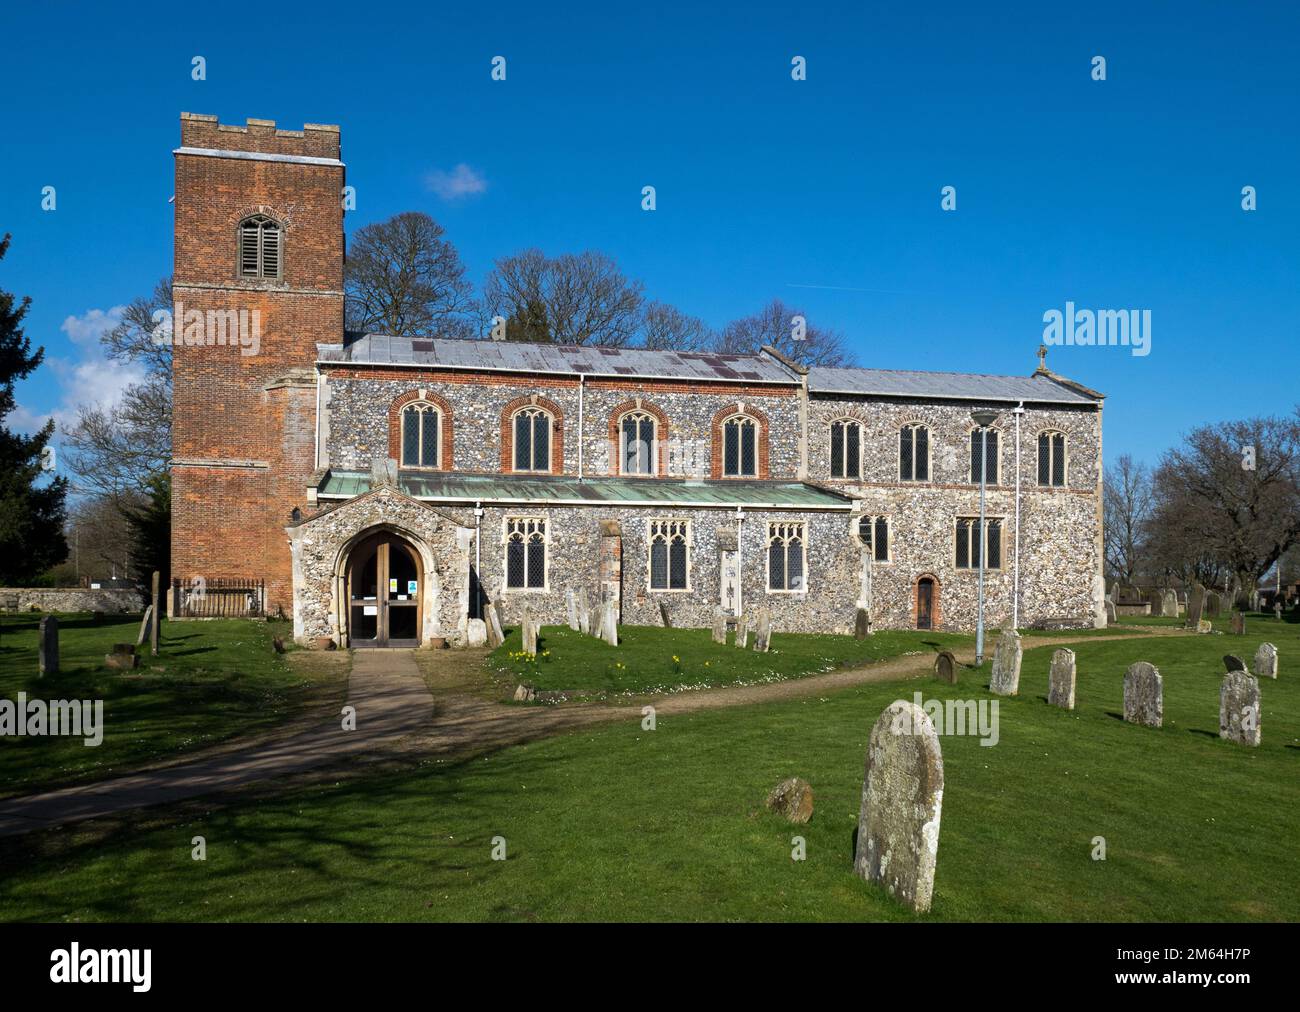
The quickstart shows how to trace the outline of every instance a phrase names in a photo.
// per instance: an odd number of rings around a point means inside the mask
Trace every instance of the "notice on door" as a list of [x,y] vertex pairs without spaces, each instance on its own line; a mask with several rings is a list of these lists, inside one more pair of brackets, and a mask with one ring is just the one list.
[[411,579],[408,583],[408,595],[413,596],[417,593],[417,581]]
[[398,580],[395,578],[391,578],[389,582],[389,592],[392,594],[396,594],[398,591]]
[[363,606],[363,615],[368,616],[373,616],[377,615],[377,606],[368,606]]

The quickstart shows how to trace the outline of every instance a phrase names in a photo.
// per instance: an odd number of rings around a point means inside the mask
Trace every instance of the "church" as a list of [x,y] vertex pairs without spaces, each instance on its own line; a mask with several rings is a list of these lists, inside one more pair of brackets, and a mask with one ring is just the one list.
[[344,164],[336,125],[281,129],[266,119],[226,126],[212,116],[183,113],[175,164],[175,316],[174,387],[171,615],[203,615],[203,598],[223,587],[241,587],[247,613],[291,616],[300,644],[344,647],[466,644],[489,602],[511,623],[528,611],[542,624],[565,624],[573,595],[613,605],[619,624],[709,627],[720,609],[736,617],[766,608],[775,631],[846,633],[866,619],[873,628],[968,630],[975,627],[981,571],[987,624],[1070,628],[1103,625],[1101,394],[1048,370],[1042,348],[1036,370],[1024,376],[801,366],[772,348],[736,355],[349,333],[344,326]]

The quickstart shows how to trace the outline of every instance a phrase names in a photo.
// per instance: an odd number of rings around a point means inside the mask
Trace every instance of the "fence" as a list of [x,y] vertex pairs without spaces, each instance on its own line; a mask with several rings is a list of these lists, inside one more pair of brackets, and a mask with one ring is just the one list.
[[186,581],[178,578],[172,580],[172,616],[182,618],[248,617],[262,616],[265,612],[265,581],[261,579],[227,578],[196,578]]

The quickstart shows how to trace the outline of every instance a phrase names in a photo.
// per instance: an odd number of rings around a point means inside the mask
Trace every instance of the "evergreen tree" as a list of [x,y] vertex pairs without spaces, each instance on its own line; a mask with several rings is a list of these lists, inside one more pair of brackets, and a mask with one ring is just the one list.
[[[34,436],[23,436],[8,430],[3,423],[15,406],[14,384],[32,373],[43,362],[44,348],[33,349],[21,326],[30,304],[29,296],[17,301],[14,295],[0,289],[0,585],[19,586],[35,581],[42,573],[66,559],[69,550],[63,533],[67,479],[46,474],[46,450],[55,428],[53,418]],[[10,237],[7,233],[0,241],[0,261],[8,250]]]
[[121,511],[129,530],[131,568],[138,582],[144,587],[149,588],[154,570],[160,573],[160,588],[164,597],[170,584],[170,556],[171,500],[170,475],[165,471],[151,476],[145,483],[145,498],[142,504],[135,506],[122,506]]

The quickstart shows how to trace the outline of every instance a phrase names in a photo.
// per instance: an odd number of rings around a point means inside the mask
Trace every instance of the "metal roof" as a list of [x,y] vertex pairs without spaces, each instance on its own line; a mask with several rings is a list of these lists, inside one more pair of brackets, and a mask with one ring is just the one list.
[[[398,473],[399,490],[414,498],[433,501],[548,504],[609,504],[675,507],[693,506],[714,507],[828,508],[850,509],[852,498],[799,482],[740,480],[643,479],[604,477],[582,480],[572,477],[529,477],[457,474],[452,472],[416,472],[403,470]],[[367,472],[329,471],[317,492],[319,498],[351,498],[369,491],[372,477]]]
[[798,379],[774,358],[766,354],[740,355],[650,350],[642,348],[614,348],[481,340],[467,340],[370,334],[350,335],[343,345],[318,344],[318,360],[324,364],[362,364],[577,375],[641,377],[797,385]]
[[1055,381],[1040,373],[1025,377],[956,373],[854,368],[811,367],[808,378],[809,390],[815,394],[843,394],[995,401],[1054,403],[1089,405],[1099,400]]

